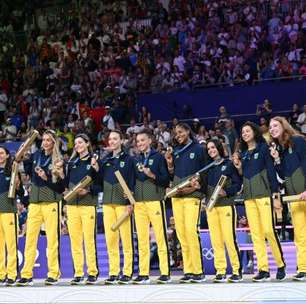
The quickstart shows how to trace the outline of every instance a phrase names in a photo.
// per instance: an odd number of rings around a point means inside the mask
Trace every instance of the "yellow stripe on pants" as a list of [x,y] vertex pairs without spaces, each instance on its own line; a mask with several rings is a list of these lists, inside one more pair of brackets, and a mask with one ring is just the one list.
[[16,280],[18,269],[18,257],[17,246],[18,238],[17,219],[17,215],[14,213],[0,213],[0,280],[4,280],[7,276],[8,279]]
[[239,251],[236,239],[236,222],[237,218],[236,214],[236,210],[234,206],[221,206],[219,207],[214,207],[211,211],[207,211],[207,219],[209,228],[210,236],[211,241],[214,253],[214,264],[217,274],[226,274],[227,264],[225,250],[225,244],[229,256],[233,272],[233,274],[239,275],[241,272],[241,267],[240,260]]
[[97,252],[96,249],[96,210],[95,206],[67,205],[67,216],[68,220],[67,222],[71,245],[71,249],[73,261],[74,269],[74,277],[80,277],[84,276],[84,265],[83,242],[84,241],[86,257],[87,271],[88,275],[97,276],[98,274]]
[[158,250],[159,264],[160,271],[162,275],[170,275],[169,264],[169,259],[167,239],[166,230],[165,215],[164,210],[164,202],[156,201],[147,201],[145,202],[137,202],[134,207],[135,220],[137,232],[138,243],[139,265],[139,275],[143,275],[145,276],[149,275],[150,265],[150,222],[152,225],[157,245]]
[[306,273],[306,202],[304,201],[296,201],[298,202],[293,202],[289,204],[289,206],[291,213],[292,219],[292,223],[294,227],[294,240],[297,250],[297,262],[298,272],[302,272]]
[[267,239],[269,243],[271,250],[277,265],[277,267],[281,267],[285,266],[282,249],[275,229],[274,223],[273,208],[272,203],[270,197],[265,197],[263,198],[250,200],[246,200],[245,203],[246,212],[251,234],[252,241],[254,246],[254,250],[257,257],[258,263],[258,271],[269,271],[268,258],[266,244],[265,239]]
[[37,243],[42,223],[45,223],[47,242],[48,275],[48,276],[57,280],[60,276],[59,245],[59,237],[60,233],[59,222],[59,217],[58,202],[43,202],[38,204],[31,203],[29,206],[29,210],[28,214],[26,235],[25,254],[25,262],[20,277],[30,279],[33,275],[33,271],[36,255]]
[[129,218],[119,227],[119,231],[112,231],[111,227],[126,210],[126,206],[117,204],[104,204],[103,207],[103,217],[105,233],[106,242],[108,254],[109,262],[109,276],[113,275],[117,276],[120,272],[120,262],[119,239],[119,232],[121,238],[124,260],[123,275],[129,276],[129,277],[133,275],[133,262],[134,264],[133,255],[134,255],[133,248],[132,230],[131,219]]
[[201,242],[198,227],[200,212],[201,205],[199,199],[195,198],[172,198],[172,205],[175,224],[177,235],[182,248],[182,252],[184,268],[184,273],[202,274],[204,271],[202,256]]

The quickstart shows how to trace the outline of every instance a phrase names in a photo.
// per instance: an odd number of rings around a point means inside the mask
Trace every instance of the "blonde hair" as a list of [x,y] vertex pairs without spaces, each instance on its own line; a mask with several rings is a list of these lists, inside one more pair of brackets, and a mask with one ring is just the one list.
[[60,150],[60,146],[58,138],[54,130],[49,129],[44,132],[43,135],[49,135],[52,139],[53,143],[54,143],[51,157],[52,163],[52,179],[55,183],[58,178],[59,177],[55,174],[53,173],[55,172],[54,170],[56,166],[57,165],[55,165],[57,161],[62,160],[62,156]]
[[292,137],[295,136],[303,136],[303,135],[293,128],[286,119],[285,117],[278,116],[274,116],[270,121],[270,125],[273,120],[274,120],[280,123],[283,129],[283,132],[280,139],[274,139],[272,140],[282,145],[286,148],[292,147],[293,145]]

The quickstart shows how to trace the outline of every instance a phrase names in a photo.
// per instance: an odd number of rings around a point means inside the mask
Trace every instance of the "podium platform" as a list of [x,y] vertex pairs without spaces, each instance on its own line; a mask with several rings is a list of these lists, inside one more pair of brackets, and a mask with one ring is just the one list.
[[282,282],[273,281],[262,283],[253,283],[250,276],[244,277],[244,281],[236,284],[230,283],[212,283],[212,276],[209,276],[206,282],[198,284],[178,284],[178,277],[173,277],[173,283],[165,285],[154,284],[146,285],[130,285],[124,286],[120,285],[110,286],[104,286],[102,279],[96,286],[70,286],[69,281],[65,280],[61,281],[57,286],[44,286],[42,280],[36,280],[33,287],[0,287],[0,303],[4,303],[8,304],[15,303],[21,304],[30,303],[54,303],[52,304],[73,303],[87,304],[92,303],[157,303],[161,304],[168,303],[230,303],[284,303],[288,304],[299,303],[306,303],[306,282],[294,282],[289,278]]

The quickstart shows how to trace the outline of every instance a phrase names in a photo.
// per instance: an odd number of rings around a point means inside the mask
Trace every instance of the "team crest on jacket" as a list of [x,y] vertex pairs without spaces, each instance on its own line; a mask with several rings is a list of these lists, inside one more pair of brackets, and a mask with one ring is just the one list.
[[152,159],[150,159],[148,164],[151,166],[152,165],[153,165],[154,160]]
[[254,155],[254,159],[258,159],[258,155],[260,154],[256,153]]
[[227,166],[223,165],[221,168],[221,170],[222,172],[226,170]]
[[292,154],[293,151],[291,147],[290,146],[288,150],[289,154]]
[[5,179],[8,181],[11,179],[10,175],[9,177],[8,175]]
[[120,166],[122,169],[125,165],[125,162],[123,161],[120,162]]
[[91,166],[89,163],[86,168],[88,170],[90,170]]
[[195,153],[190,153],[190,159],[194,159],[195,155]]
[[51,170],[52,170],[52,164],[49,164],[48,169]]

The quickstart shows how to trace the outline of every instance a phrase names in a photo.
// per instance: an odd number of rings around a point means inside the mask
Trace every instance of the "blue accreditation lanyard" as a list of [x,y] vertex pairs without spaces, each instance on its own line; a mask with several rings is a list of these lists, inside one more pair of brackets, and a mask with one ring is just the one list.
[[173,153],[174,157],[177,157],[190,146],[192,146],[190,145],[194,142],[191,140],[190,142],[183,147],[181,149],[177,150]]
[[79,161],[86,160],[91,156],[90,153],[87,154],[83,157],[81,159],[78,155],[73,162],[71,161],[73,160],[68,161],[68,163],[72,163],[72,167],[73,166],[77,164],[78,162]]
[[145,153],[141,154],[141,165],[143,165],[143,167],[147,167],[149,161],[149,157],[150,158],[152,154],[152,151],[151,148],[147,156],[145,156]]
[[37,163],[37,167],[45,168],[48,164],[49,165],[50,162],[52,158],[51,157],[50,155],[47,159],[46,159],[44,163],[42,163],[42,158],[41,156],[43,155],[39,154],[39,157]]
[[153,152],[150,148],[150,150],[147,156],[145,156],[145,153],[141,153],[140,158],[139,156],[137,165],[138,171],[143,172],[143,168],[148,166],[149,159],[153,153]]
[[[68,173],[68,168],[70,168],[70,169],[75,167],[79,161],[86,160],[91,156],[89,152],[87,155],[82,158],[81,159],[78,155],[72,162],[72,160],[68,161],[67,165],[66,166],[66,170]],[[70,165],[71,163],[71,167]]]
[[77,163],[80,159],[79,157],[75,157],[77,158],[72,162],[72,166],[76,165]]

